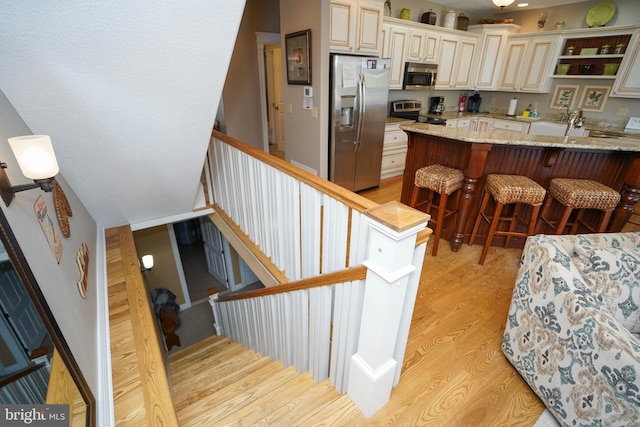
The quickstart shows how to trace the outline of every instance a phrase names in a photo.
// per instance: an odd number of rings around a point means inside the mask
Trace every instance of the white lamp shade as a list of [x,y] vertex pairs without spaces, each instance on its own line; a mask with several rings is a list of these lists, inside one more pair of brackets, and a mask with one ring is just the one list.
[[508,6],[514,2],[516,0],[492,0],[492,1],[496,6],[500,7],[504,7]]
[[59,168],[52,145],[50,137],[46,135],[28,135],[10,138],[9,137],[8,141],[24,176],[34,180],[51,178],[58,174]]
[[154,264],[154,256],[149,254],[147,255],[142,256],[142,262],[143,266],[145,269],[149,269],[153,268]]

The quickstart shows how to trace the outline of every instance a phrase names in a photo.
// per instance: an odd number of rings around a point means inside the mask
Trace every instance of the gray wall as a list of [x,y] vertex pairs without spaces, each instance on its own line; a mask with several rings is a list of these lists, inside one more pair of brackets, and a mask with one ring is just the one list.
[[[104,351],[100,351],[99,334],[99,316],[98,303],[100,296],[98,289],[105,289],[104,276],[97,273],[97,266],[104,266],[103,244],[97,240],[98,232],[96,223],[66,182],[62,171],[56,178],[63,189],[74,214],[69,220],[71,232],[68,239],[63,237],[58,225],[52,193],[45,193],[38,189],[18,193],[9,207],[0,201],[1,207],[5,214],[47,302],[97,401],[101,402],[99,384],[104,384],[105,378],[99,379],[101,370],[106,364],[110,376],[110,367],[105,362]],[[31,183],[21,173],[7,141],[9,137],[33,134],[29,128],[15,110],[4,93],[0,91],[0,160],[8,164],[7,172],[12,185]],[[41,194],[44,199],[50,216],[62,240],[63,249],[61,261],[57,263],[34,212],[34,203]],[[81,275],[76,262],[76,253],[84,241],[88,245],[90,258],[88,291],[85,300],[80,296],[76,284]],[[55,151],[56,139],[52,135],[53,146]]]

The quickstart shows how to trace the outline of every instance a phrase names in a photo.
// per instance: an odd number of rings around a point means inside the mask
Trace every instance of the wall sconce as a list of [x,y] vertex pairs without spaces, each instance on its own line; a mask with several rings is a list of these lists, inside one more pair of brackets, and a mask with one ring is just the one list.
[[153,255],[148,254],[143,256],[142,257],[141,259],[143,268],[141,270],[142,272],[150,270],[154,267],[154,259]]
[[59,168],[52,145],[50,137],[46,135],[26,135],[7,139],[15,156],[19,166],[24,176],[34,180],[34,184],[28,184],[12,186],[6,173],[7,164],[0,161],[0,193],[6,205],[9,206],[14,197],[15,193],[40,187],[44,192],[51,192],[53,189],[53,178],[59,173]]
[[495,5],[501,7],[499,8],[504,9],[505,6],[508,6],[512,4],[515,0],[492,0],[492,1]]

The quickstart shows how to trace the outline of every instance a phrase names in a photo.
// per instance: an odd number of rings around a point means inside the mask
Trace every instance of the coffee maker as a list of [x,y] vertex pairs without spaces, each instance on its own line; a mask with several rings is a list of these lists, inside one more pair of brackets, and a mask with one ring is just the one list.
[[435,114],[439,115],[443,113],[445,110],[445,104],[444,106],[445,98],[442,96],[433,96],[435,97],[430,97],[429,106],[430,104],[429,110],[429,114]]

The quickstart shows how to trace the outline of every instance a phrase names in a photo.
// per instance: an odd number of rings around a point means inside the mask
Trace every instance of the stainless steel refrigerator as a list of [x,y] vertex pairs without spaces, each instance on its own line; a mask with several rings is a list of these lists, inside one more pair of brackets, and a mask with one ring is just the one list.
[[340,55],[331,55],[330,86],[330,131],[329,176],[331,181],[352,191],[358,191],[380,185],[380,177],[389,84],[390,59]]

